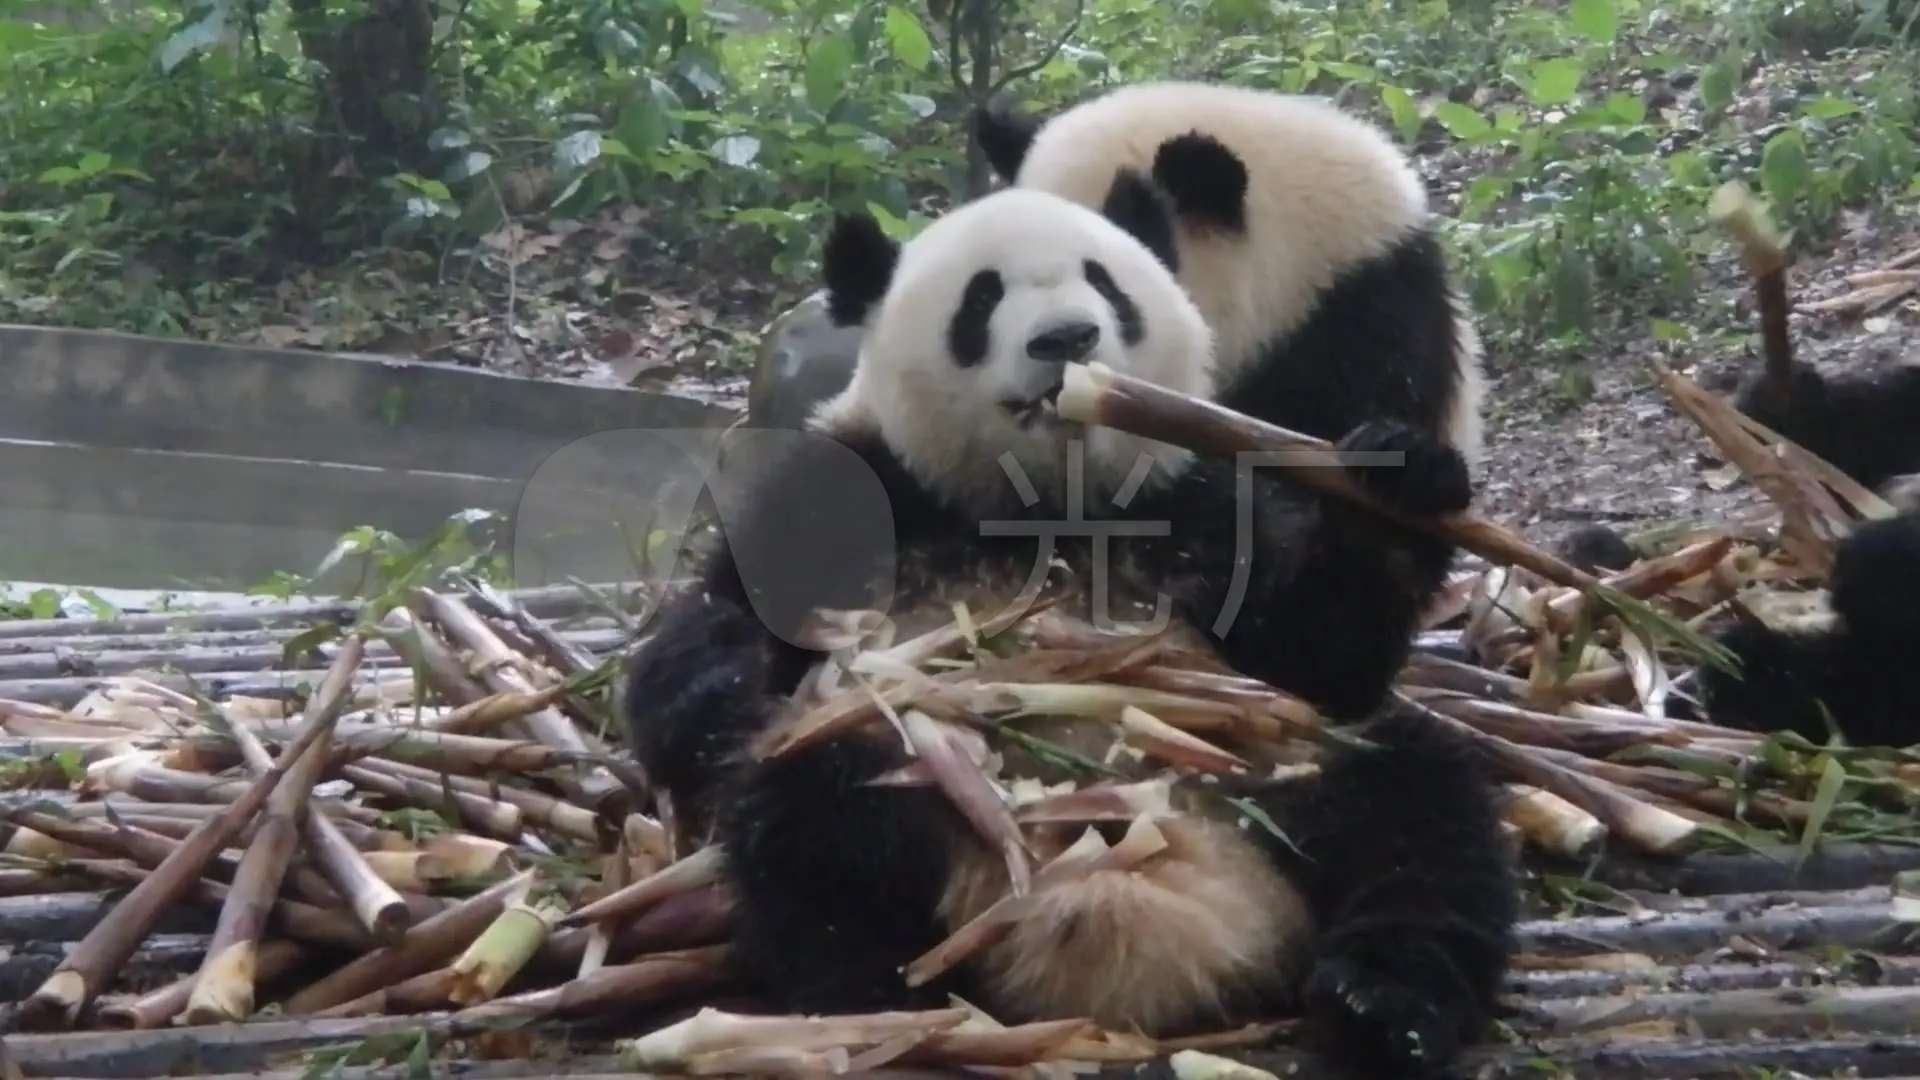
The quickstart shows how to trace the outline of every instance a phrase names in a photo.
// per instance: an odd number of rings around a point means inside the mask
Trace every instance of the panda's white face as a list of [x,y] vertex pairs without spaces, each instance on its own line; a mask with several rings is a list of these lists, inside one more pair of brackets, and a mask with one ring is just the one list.
[[1210,395],[1211,335],[1207,324],[1164,265],[1132,235],[1099,213],[1045,193],[1008,188],[952,211],[903,248],[879,305],[869,316],[862,354],[852,384],[823,414],[860,415],[879,425],[882,436],[912,470],[965,504],[983,509],[1020,504],[1021,485],[1009,476],[1008,454],[1034,491],[1055,497],[1065,481],[1071,445],[1083,447],[1082,479],[1088,493],[1114,490],[1158,460],[1150,479],[1171,477],[1185,458],[1179,450],[1104,428],[1088,429],[1061,419],[1053,408],[1069,364],[1093,362],[1194,395]]

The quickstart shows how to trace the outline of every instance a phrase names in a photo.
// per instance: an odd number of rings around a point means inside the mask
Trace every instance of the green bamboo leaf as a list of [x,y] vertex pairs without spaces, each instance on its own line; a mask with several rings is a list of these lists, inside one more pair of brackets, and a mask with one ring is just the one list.
[[1839,760],[1830,755],[1822,755],[1822,767],[1820,777],[1799,844],[1799,857],[1802,862],[1810,856],[1830,815],[1836,806],[1844,788],[1847,776]]
[[1410,94],[1403,88],[1392,85],[1381,85],[1380,92],[1382,100],[1389,110],[1395,129],[1404,141],[1411,142],[1417,137],[1423,121],[1417,105]]
[[1728,56],[1708,66],[1702,73],[1699,82],[1701,104],[1710,111],[1722,109],[1732,102],[1738,75],[1738,62],[1734,57]]

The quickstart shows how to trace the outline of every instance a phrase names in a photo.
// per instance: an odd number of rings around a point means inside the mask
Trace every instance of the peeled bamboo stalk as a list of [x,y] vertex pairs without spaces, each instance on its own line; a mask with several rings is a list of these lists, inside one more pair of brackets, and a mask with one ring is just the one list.
[[1505,528],[1469,512],[1443,521],[1416,520],[1382,506],[1352,481],[1331,443],[1267,424],[1202,399],[1174,391],[1097,364],[1068,365],[1057,405],[1062,418],[1109,427],[1204,454],[1230,456],[1259,452],[1285,452],[1288,478],[1376,511],[1401,525],[1432,532],[1495,563],[1522,567],[1554,582],[1586,591],[1598,588],[1598,580],[1532,545]]
[[253,783],[251,789],[220,815],[207,821],[165,861],[135,887],[116,908],[114,918],[101,921],[75,948],[24,1005],[21,1016],[22,1023],[54,1021],[70,1025],[109,982],[147,934],[164,909],[180,900],[199,877],[202,869],[262,807],[285,775],[309,746],[325,737],[338,715],[338,707],[328,696],[343,697],[358,666],[359,650],[342,650],[320,691],[316,719],[278,756],[272,769]]
[[[165,1026],[185,1010],[200,976],[197,970],[140,997],[102,1003],[99,1012],[103,1026],[111,1030],[147,1030]],[[264,942],[257,951],[255,976],[258,981],[267,982],[288,974],[308,958],[307,950],[299,944],[284,940]]]
[[[534,693],[537,689],[519,667],[519,660],[480,619],[458,599],[418,589],[413,598],[452,640],[473,653],[481,682],[496,692]],[[603,766],[583,767],[561,780],[570,797],[615,821],[628,809],[633,796],[619,780]],[[527,715],[521,722],[540,743],[583,759],[592,752],[570,720],[556,709],[546,708]]]
[[1561,798],[1539,788],[1515,784],[1507,787],[1510,798],[1504,809],[1505,820],[1514,824],[1527,839],[1544,850],[1570,857],[1583,857],[1606,836],[1606,828],[1596,817]]
[[[293,809],[290,816],[298,820],[298,836],[304,839],[319,870],[353,910],[362,925],[377,939],[390,940],[404,930],[410,920],[406,903],[395,890],[376,875],[365,858],[324,813],[313,813],[302,795],[303,805]],[[271,763],[266,750],[256,737],[240,723],[233,723],[229,733],[244,759],[248,769],[258,774]],[[307,786],[307,791],[331,757],[314,757]],[[359,637],[348,639],[357,646]]]
[[494,921],[448,968],[453,977],[448,989],[448,999],[463,1006],[470,1006],[494,999],[534,956],[545,942],[561,909],[523,894],[508,905]]
[[452,960],[503,911],[510,899],[524,895],[535,879],[534,873],[526,870],[411,927],[399,941],[365,954],[290,997],[283,1006],[288,1016],[307,1015],[350,1000],[397,981],[431,970]]
[[[310,700],[302,724],[319,732],[286,767],[282,781],[267,799],[255,842],[245,850],[190,996],[186,1016],[192,1025],[242,1020],[253,1013],[258,945],[269,913],[299,842],[303,823],[320,832],[329,828],[323,815],[307,815],[307,800],[329,757],[329,735],[340,714],[363,653],[363,640],[357,634],[346,637],[326,684]],[[231,729],[250,759],[251,770],[263,777],[275,768],[264,748],[238,725]],[[335,844],[326,853],[358,862],[358,856],[337,832],[328,833]],[[404,919],[405,904],[393,894],[393,912]]]

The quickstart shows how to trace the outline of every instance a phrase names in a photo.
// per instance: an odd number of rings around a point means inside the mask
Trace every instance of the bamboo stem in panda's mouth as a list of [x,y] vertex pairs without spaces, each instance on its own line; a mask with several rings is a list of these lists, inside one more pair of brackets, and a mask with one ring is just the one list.
[[1429,532],[1498,564],[1522,567],[1558,584],[1590,592],[1601,585],[1600,581],[1525,541],[1516,534],[1470,511],[1437,520],[1411,517],[1382,505],[1352,480],[1331,443],[1246,416],[1208,401],[1091,363],[1068,366],[1057,406],[1063,418],[1115,429],[1210,456],[1226,458],[1248,451],[1285,451],[1297,456],[1285,464],[1289,478],[1317,491],[1355,502],[1407,527]]

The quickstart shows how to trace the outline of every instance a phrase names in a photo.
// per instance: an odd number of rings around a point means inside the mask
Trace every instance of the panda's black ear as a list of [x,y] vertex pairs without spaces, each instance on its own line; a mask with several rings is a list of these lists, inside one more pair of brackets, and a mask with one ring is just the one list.
[[1118,171],[1101,208],[1103,215],[1137,239],[1163,263],[1171,273],[1179,273],[1179,258],[1176,243],[1175,204],[1166,192],[1131,168]]
[[1042,124],[1041,120],[998,101],[992,101],[975,110],[972,120],[972,132],[996,175],[1005,183],[1013,183]]
[[1166,140],[1156,152],[1151,177],[1170,194],[1179,215],[1190,227],[1199,230],[1215,229],[1238,235],[1246,230],[1249,171],[1244,161],[1217,138],[1195,131]]
[[836,327],[863,325],[871,309],[885,296],[897,265],[900,248],[884,231],[872,215],[862,212],[837,218],[823,246],[822,267],[829,317]]

